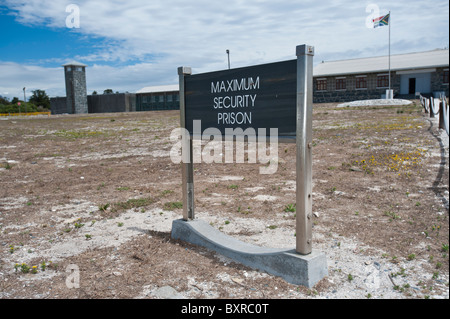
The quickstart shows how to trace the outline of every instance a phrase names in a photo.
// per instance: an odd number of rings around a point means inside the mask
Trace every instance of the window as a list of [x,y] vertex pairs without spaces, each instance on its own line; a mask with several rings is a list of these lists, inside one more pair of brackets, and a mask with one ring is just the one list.
[[327,89],[327,80],[325,79],[317,79],[316,84],[317,91],[326,91]]
[[171,93],[170,95],[169,93],[166,97],[166,101],[168,102],[172,102],[173,100]]
[[346,88],[346,78],[336,78],[336,90],[345,90]]
[[448,70],[444,70],[443,73],[443,83],[445,84],[449,84],[449,70],[447,69]]
[[377,80],[377,88],[385,88],[389,87],[389,76],[387,75],[378,75]]
[[73,69],[71,67],[67,67],[67,71],[69,72]]
[[356,79],[356,89],[367,89],[367,77],[365,76],[357,76]]

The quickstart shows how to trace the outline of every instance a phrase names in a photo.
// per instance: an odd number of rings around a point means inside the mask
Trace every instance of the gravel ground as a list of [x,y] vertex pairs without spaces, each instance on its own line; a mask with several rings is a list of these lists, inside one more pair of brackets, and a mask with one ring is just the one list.
[[[326,253],[329,275],[311,289],[292,285],[277,277],[245,267],[212,252],[170,238],[172,221],[181,217],[181,209],[175,205],[181,198],[181,168],[170,161],[170,131],[179,124],[178,112],[153,112],[24,118],[5,118],[0,123],[0,299],[142,298],[227,299],[449,299],[448,248],[448,136],[437,128],[437,119],[427,117],[417,105],[391,106],[348,109],[331,104],[314,105],[313,126],[313,226],[313,248]],[[259,176],[259,164],[195,165],[196,215],[226,234],[255,245],[278,248],[295,247],[295,212],[286,209],[295,199],[295,144],[279,145],[278,174]],[[80,288],[72,288],[67,284],[72,264],[80,268]],[[21,263],[37,266],[37,273],[21,272]],[[412,163],[411,156],[418,157],[417,164]],[[45,272],[40,266],[45,261]],[[387,164],[380,162],[394,159]]]

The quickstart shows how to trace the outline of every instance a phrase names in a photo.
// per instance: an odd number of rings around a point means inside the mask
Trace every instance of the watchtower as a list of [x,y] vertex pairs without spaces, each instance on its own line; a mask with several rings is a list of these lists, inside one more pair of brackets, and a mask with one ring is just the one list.
[[88,113],[87,92],[86,85],[86,81],[85,68],[88,66],[81,63],[75,62],[71,62],[63,65],[65,74],[66,93],[66,97],[67,113],[72,114],[81,114]]

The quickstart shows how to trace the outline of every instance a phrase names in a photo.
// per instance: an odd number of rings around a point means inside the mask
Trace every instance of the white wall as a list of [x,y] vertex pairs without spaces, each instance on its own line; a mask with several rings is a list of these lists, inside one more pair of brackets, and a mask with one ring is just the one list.
[[412,78],[416,78],[416,87],[414,91],[414,92],[427,93],[431,93],[431,74],[432,73],[429,72],[425,73],[415,73],[401,74],[400,93],[401,94],[408,94],[409,92],[409,79]]

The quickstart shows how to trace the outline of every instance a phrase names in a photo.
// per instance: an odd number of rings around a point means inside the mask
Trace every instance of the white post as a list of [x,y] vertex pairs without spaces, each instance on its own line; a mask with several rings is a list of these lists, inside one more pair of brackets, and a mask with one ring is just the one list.
[[[184,151],[188,150],[189,152],[188,156],[182,155],[183,160],[188,158],[188,163],[184,162],[181,163],[182,167],[182,190],[183,212],[183,219],[186,221],[194,219],[194,199],[193,164],[193,159],[192,140],[190,136],[186,136],[181,140],[183,141],[182,150]],[[182,134],[185,134],[185,130],[186,125],[185,118],[185,77],[192,74],[191,68],[187,67],[178,67],[179,81],[180,109],[180,126],[182,130]]]
[[389,58],[389,90],[388,92],[390,93],[386,93],[386,99],[393,99],[393,92],[391,89],[391,19],[390,14],[391,12],[389,10],[389,18],[388,22],[389,32],[389,54],[388,52]]
[[297,46],[297,111],[296,146],[297,150],[296,167],[297,174],[296,189],[296,252],[305,255],[312,253],[312,119],[313,85],[313,65],[314,47],[306,45]]

